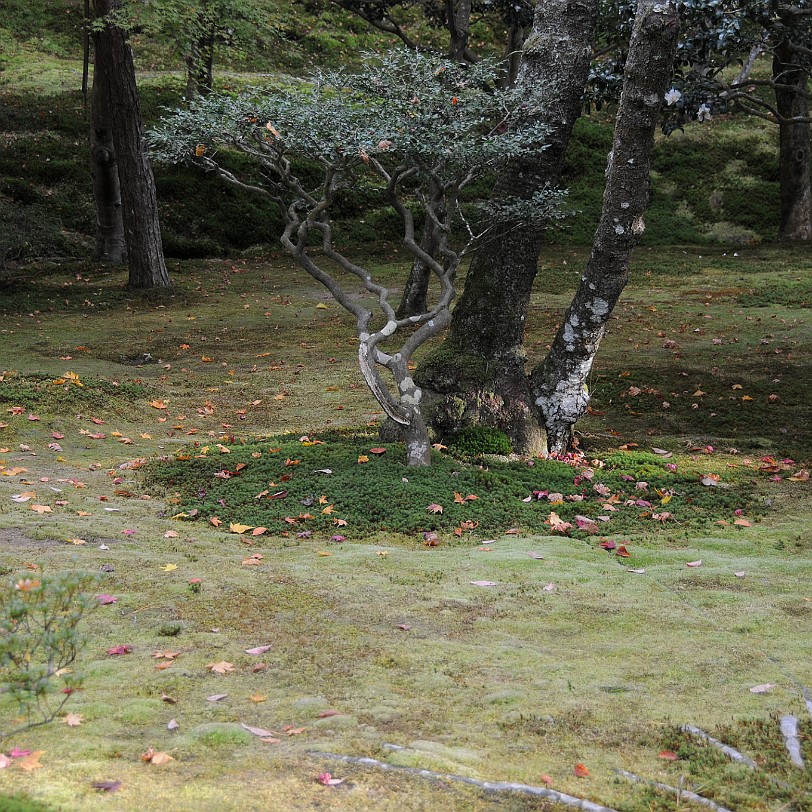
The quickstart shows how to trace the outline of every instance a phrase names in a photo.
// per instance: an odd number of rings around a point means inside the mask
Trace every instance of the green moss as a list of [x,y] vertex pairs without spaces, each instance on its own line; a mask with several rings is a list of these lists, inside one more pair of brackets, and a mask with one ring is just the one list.
[[471,426],[445,439],[448,446],[456,452],[471,456],[480,456],[484,454],[490,454],[507,456],[511,454],[513,450],[509,439],[505,433],[496,429],[486,426]]

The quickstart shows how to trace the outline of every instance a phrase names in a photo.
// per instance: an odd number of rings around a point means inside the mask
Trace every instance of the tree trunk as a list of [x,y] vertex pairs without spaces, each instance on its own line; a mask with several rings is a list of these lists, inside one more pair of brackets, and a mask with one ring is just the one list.
[[812,128],[809,123],[792,119],[809,119],[809,104],[807,95],[808,73],[798,62],[798,57],[788,41],[778,44],[773,57],[773,80],[776,85],[775,90],[776,106],[780,116],[779,125],[780,220],[778,238],[787,241],[809,241],[812,237],[812,152],[811,148]]
[[[422,314],[428,310],[427,297],[431,275],[431,271],[427,264],[418,257],[415,257],[396,314],[398,319]],[[420,245],[420,249],[430,256],[435,257],[438,249],[438,245],[432,225],[428,219],[425,222]]]
[[517,24],[512,24],[509,29],[506,44],[505,56],[504,60],[505,66],[504,86],[509,87],[513,86],[517,80],[519,71],[521,64],[521,50],[524,40],[525,28]]
[[[163,255],[154,178],[146,152],[139,98],[136,85],[133,58],[125,32],[109,22],[102,30],[94,33],[95,71],[103,73],[107,87],[113,145],[117,158],[129,268],[129,286],[136,288],[166,287],[170,283]],[[121,0],[95,0],[96,17],[100,18],[120,8]]]
[[573,425],[587,409],[589,398],[586,382],[609,318],[627,280],[630,255],[644,230],[643,218],[649,199],[650,156],[664,93],[672,76],[674,51],[679,28],[674,3],[657,0],[640,0],[625,70],[623,91],[616,119],[614,141],[607,168],[607,179],[602,212],[586,271],[545,361],[532,374],[533,396],[545,428],[550,452],[561,454],[568,450]]
[[93,258],[97,261],[114,264],[124,264],[126,260],[126,247],[118,170],[110,123],[109,92],[105,75],[102,71],[94,70],[92,90],[90,138],[90,149],[92,188],[97,217],[96,243]]
[[[436,430],[443,435],[473,422],[485,422],[508,433],[516,451],[529,454],[543,452],[543,439],[534,423],[524,368],[523,339],[526,313],[545,231],[539,224],[506,223],[497,225],[494,235],[474,255],[446,342],[421,365],[418,375],[427,397],[427,414]],[[583,92],[590,64],[598,0],[541,0],[537,6],[533,29],[524,46],[522,64],[517,83],[540,98],[539,119],[549,127],[548,148],[531,158],[512,161],[496,180],[495,199],[529,198],[544,186],[554,187],[559,183],[565,151],[573,128],[581,110]]]
[[450,0],[446,0],[446,10],[447,24],[450,38],[448,54],[449,59],[455,62],[464,62],[468,44],[472,0]]

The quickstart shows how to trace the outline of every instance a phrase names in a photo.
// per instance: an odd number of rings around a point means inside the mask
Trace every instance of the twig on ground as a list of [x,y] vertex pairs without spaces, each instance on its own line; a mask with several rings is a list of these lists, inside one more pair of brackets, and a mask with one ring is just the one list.
[[801,750],[798,727],[798,719],[792,715],[781,716],[780,723],[781,732],[784,738],[785,745],[793,765],[802,769],[804,768],[804,761],[801,754]]
[[673,787],[665,784],[641,777],[629,772],[615,768],[614,772],[634,782],[647,784],[668,792],[673,793],[680,799],[693,801],[695,803],[706,806],[718,812],[732,812],[732,810],[722,806],[711,800],[686,789]]
[[704,740],[719,749],[734,761],[744,764],[754,769],[759,769],[755,761],[741,753],[734,748],[729,746],[714,738],[704,731],[694,726],[685,724],[681,726],[681,730],[692,734]]
[[[310,756],[342,761],[346,763],[354,764],[398,772],[432,780],[445,780],[467,784],[489,792],[514,792],[537,796],[589,812],[616,812],[618,811],[594,802],[548,788],[511,782],[490,782],[463,776],[404,766],[394,765],[367,757],[358,757],[318,751],[309,751]],[[718,807],[723,812],[730,812]]]

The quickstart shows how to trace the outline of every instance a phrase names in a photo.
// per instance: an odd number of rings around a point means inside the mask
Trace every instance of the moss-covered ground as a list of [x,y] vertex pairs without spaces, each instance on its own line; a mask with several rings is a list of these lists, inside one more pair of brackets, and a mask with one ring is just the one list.
[[[75,667],[87,677],[66,708],[82,717],[77,728],[56,722],[4,741],[2,747],[42,750],[40,770],[0,769],[0,790],[61,810],[552,809],[546,802],[517,795],[496,798],[466,787],[327,761],[308,752],[331,751],[492,780],[540,783],[628,812],[689,808],[661,791],[627,782],[614,769],[693,789],[738,812],[811,808],[809,772],[792,768],[783,750],[777,715],[798,715],[807,762],[811,727],[799,686],[812,686],[810,487],[810,381],[809,260],[806,251],[753,249],[642,249],[592,376],[593,410],[578,432],[585,465],[461,458],[439,450],[431,472],[404,469],[397,446],[380,443],[374,432],[381,415],[358,374],[349,318],[285,260],[191,261],[172,265],[173,289],[145,295],[124,290],[122,272],[81,265],[42,267],[0,298],[0,571],[9,578],[31,577],[33,566],[101,572],[103,593],[117,600],[95,609],[84,624],[88,642]],[[546,252],[532,303],[527,343],[532,356],[542,355],[584,261],[584,252],[561,248]],[[677,730],[680,724],[694,724],[743,751],[763,766],[754,774]],[[398,252],[371,259],[395,288],[403,276]],[[596,520],[599,529],[552,532],[552,511],[572,524],[577,514]],[[174,758],[162,767],[140,761],[149,746]],[[334,789],[316,782],[324,770],[347,781]],[[13,723],[15,709],[0,702],[0,730]],[[98,781],[122,781],[114,795],[91,787]],[[240,723],[277,732],[265,743]],[[221,661],[235,668],[221,676],[206,667]]]

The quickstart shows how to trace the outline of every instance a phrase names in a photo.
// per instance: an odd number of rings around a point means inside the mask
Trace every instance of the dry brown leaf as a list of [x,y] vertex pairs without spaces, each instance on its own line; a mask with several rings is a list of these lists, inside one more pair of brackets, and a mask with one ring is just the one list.
[[216,673],[222,675],[234,671],[235,669],[234,665],[226,661],[219,661],[221,662],[207,664],[206,666],[212,673]]

